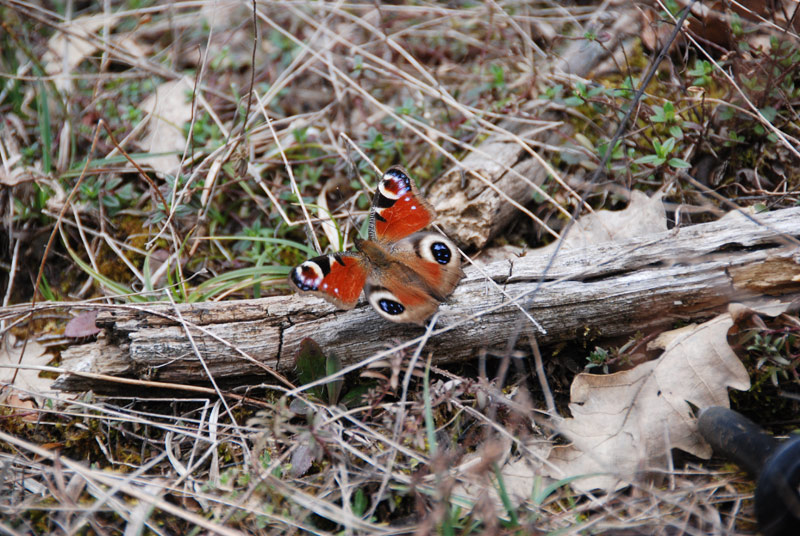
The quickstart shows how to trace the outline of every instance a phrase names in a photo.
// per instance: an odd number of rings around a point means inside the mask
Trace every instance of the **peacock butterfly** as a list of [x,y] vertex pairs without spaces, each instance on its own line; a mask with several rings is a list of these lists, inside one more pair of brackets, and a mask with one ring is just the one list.
[[402,167],[393,166],[383,174],[372,202],[368,227],[369,239],[354,239],[358,252],[339,252],[312,258],[294,268],[289,275],[290,284],[299,291],[319,295],[343,310],[355,307],[363,288],[369,302],[380,315],[393,322],[422,324],[453,291],[462,277],[461,260],[455,244],[443,235],[433,232],[419,232],[435,219],[434,209],[420,194],[414,182]]

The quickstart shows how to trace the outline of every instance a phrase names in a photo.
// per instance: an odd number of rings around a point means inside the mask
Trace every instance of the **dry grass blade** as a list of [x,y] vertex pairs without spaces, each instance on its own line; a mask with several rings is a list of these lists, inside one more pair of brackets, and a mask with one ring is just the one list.
[[[797,428],[800,324],[794,308],[774,317],[749,309],[715,334],[737,376],[731,381],[706,345],[683,346],[660,361],[650,341],[688,321],[706,322],[732,301],[773,293],[788,301],[799,297],[796,206],[800,201],[800,61],[798,8],[793,2],[713,4],[684,0],[636,3],[519,1],[354,3],[345,1],[52,3],[0,0],[0,291],[0,478],[0,531],[12,534],[423,534],[640,533],[665,534],[754,533],[753,484],[717,459],[700,462],[672,448],[692,444],[692,418],[682,400],[698,401],[694,385],[710,378],[743,387],[745,369],[754,387],[733,395],[717,384],[713,400],[738,408],[780,435]],[[287,272],[310,257],[349,245],[364,233],[376,180],[393,164],[407,168],[439,215],[435,228],[458,243],[468,273],[425,330],[386,324],[366,305],[345,312],[287,293]],[[676,357],[692,355],[670,378],[679,381],[681,426],[653,431],[633,447],[598,437],[616,425],[596,403],[618,403],[629,420],[643,413],[665,415],[651,382],[638,398],[618,383]],[[586,490],[586,472],[621,474],[627,487],[598,495]],[[320,352],[297,360],[303,338],[314,338]],[[566,449],[586,462],[576,469],[556,459]],[[732,209],[746,216],[717,220]]]

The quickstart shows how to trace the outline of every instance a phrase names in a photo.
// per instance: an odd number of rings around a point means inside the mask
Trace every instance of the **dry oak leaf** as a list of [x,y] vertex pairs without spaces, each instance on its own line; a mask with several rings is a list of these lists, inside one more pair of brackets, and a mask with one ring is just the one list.
[[[650,197],[638,190],[632,190],[628,207],[619,211],[601,210],[581,216],[572,227],[561,245],[562,250],[584,248],[606,242],[621,242],[637,237],[667,232],[667,220],[662,200],[662,193],[657,193]],[[520,248],[504,246],[483,249],[478,258],[481,263],[485,264],[504,259],[512,259],[528,253],[538,255],[553,253],[558,244],[554,242],[549,245],[526,252]]]
[[556,428],[572,445],[555,447],[543,469],[550,476],[558,479],[578,475],[590,475],[572,482],[572,487],[581,490],[622,487],[641,471],[663,467],[671,448],[678,448],[702,458],[710,458],[711,448],[697,433],[695,417],[688,401],[701,409],[712,405],[729,407],[728,388],[747,390],[751,384],[745,368],[728,344],[726,336],[733,322],[729,313],[699,325],[692,325],[662,334],[655,342],[665,350],[659,359],[641,364],[630,370],[607,375],[579,374],[572,384],[570,410],[573,417],[562,421]]
[[[54,83],[59,90],[66,93],[71,93],[75,85],[72,75],[78,66],[100,50],[103,45],[103,38],[100,33],[107,24],[112,31],[121,18],[114,16],[97,15],[99,16],[79,17],[67,22],[59,24],[56,31],[48,41],[47,50],[40,59],[48,75],[54,76]],[[108,36],[108,45],[115,55],[125,54],[127,61],[144,59],[147,53],[146,48],[134,38],[134,34],[112,34]]]
[[0,343],[0,386],[10,385],[20,390],[19,399],[26,399],[39,393],[43,394],[51,390],[53,379],[39,377],[40,370],[24,369],[17,369],[18,364],[32,366],[45,366],[55,357],[48,353],[46,347],[30,339],[25,347],[25,352],[20,361],[20,356],[23,349],[23,341],[18,341],[14,335],[8,334]]
[[649,197],[644,193],[637,190],[632,190],[628,207],[618,211],[600,210],[583,216],[578,219],[564,241],[563,248],[582,248],[605,242],[620,242],[634,237],[662,233],[667,231],[667,222],[661,192]]
[[193,85],[187,78],[163,83],[156,87],[153,93],[137,106],[143,111],[148,114],[146,132],[140,144],[145,152],[159,153],[139,160],[141,163],[152,166],[155,171],[164,174],[177,174],[187,140],[182,127],[191,121],[192,115],[192,106],[191,99],[186,96],[192,91]]

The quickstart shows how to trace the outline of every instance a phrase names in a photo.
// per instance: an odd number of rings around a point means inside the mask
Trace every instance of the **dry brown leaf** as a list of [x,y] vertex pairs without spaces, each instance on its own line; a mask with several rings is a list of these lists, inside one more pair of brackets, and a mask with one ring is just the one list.
[[[75,82],[70,76],[80,63],[100,49],[101,41],[97,35],[106,23],[113,29],[119,19],[114,16],[101,16],[79,17],[71,21],[61,24],[58,31],[49,39],[47,50],[41,60],[46,72],[50,75],[55,76],[55,84],[58,89],[65,92],[71,92]],[[138,42],[129,35],[112,35],[108,37],[116,51],[126,53],[131,57],[141,59],[145,57],[146,51]]]
[[[577,249],[605,242],[620,242],[634,237],[665,232],[667,228],[666,216],[661,200],[662,194],[657,192],[652,198],[637,190],[632,190],[628,208],[620,211],[601,210],[584,216],[578,219],[565,239],[562,248],[567,249]],[[543,248],[536,249],[536,253],[547,252],[547,248],[555,248],[555,243]]]
[[48,353],[46,347],[30,339],[25,347],[24,357],[20,362],[20,356],[23,349],[23,341],[18,341],[15,336],[8,334],[0,343],[0,385],[11,385],[20,390],[18,395],[20,399],[26,399],[37,393],[44,393],[50,391],[53,379],[40,377],[38,370],[16,368],[18,364],[38,366],[45,366],[55,357]]
[[16,409],[14,416],[28,422],[37,422],[41,417],[40,413],[36,410],[36,405],[32,399],[24,399],[17,394],[10,394],[4,401],[5,405]]
[[644,363],[630,370],[608,375],[579,374],[572,384],[570,409],[573,417],[562,422],[557,430],[573,442],[570,446],[554,448],[549,460],[559,469],[545,468],[545,472],[555,478],[582,475],[602,474],[579,479],[572,486],[584,490],[615,487],[633,479],[637,472],[662,466],[671,448],[678,448],[702,458],[710,458],[711,448],[696,432],[696,420],[688,401],[700,408],[714,405],[729,407],[728,388],[747,390],[750,384],[747,371],[727,343],[727,333],[733,323],[729,313],[700,325],[693,325],[662,334],[652,345],[666,349],[659,359]]
[[142,163],[149,165],[158,172],[164,174],[177,174],[181,156],[187,143],[182,127],[192,119],[192,105],[186,94],[192,90],[191,84],[186,79],[162,83],[138,107],[148,115],[149,120],[146,133],[141,143],[143,150],[147,152],[158,153],[175,153],[173,154],[161,154],[143,159]]
[[[572,227],[562,245],[562,249],[578,249],[606,242],[620,242],[634,237],[660,233],[667,231],[667,222],[660,192],[649,198],[644,192],[633,190],[628,208],[618,211],[602,210],[581,216]],[[558,243],[554,242],[544,247],[525,252],[522,248],[503,246],[485,249],[478,258],[479,263],[486,264],[505,259],[512,259],[527,254],[543,255],[553,253]]]
[[60,91],[70,92],[73,86],[72,80],[68,75],[86,58],[97,51],[97,42],[90,37],[103,27],[103,20],[99,17],[88,17],[76,19],[63,25],[61,30],[56,32],[48,41],[48,48],[41,60],[47,74],[52,75],[64,74],[64,77],[56,77],[55,83]]

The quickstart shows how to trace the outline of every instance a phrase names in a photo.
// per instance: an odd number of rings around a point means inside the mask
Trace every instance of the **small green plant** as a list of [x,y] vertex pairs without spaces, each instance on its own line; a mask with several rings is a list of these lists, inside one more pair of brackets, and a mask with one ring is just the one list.
[[396,151],[396,145],[394,141],[384,139],[383,134],[373,127],[370,127],[367,133],[367,140],[362,145],[365,149],[374,153],[377,153],[386,158],[393,158]]
[[362,55],[356,55],[352,58],[353,64],[352,69],[350,73],[353,78],[357,78],[361,76],[363,72],[364,68],[364,61]]
[[273,228],[262,225],[260,218],[258,218],[249,226],[243,227],[240,235],[242,239],[236,242],[233,246],[233,250],[241,255],[243,259],[253,263],[262,262],[267,259],[271,261],[276,261],[279,253],[279,250],[275,244],[260,240],[248,240],[248,238],[269,238],[273,236],[275,232]]
[[586,370],[600,367],[607,374],[611,366],[620,364],[628,366],[631,362],[630,352],[641,342],[642,338],[641,333],[637,333],[633,338],[626,342],[623,346],[609,350],[598,346],[591,352],[587,358],[588,363],[585,367]]
[[589,370],[593,368],[601,368],[606,375],[609,371],[609,362],[611,355],[609,351],[603,348],[598,346],[591,352],[587,358],[589,363],[585,366],[585,369]]
[[[622,160],[625,156],[624,151],[623,140],[618,140],[615,145],[608,159],[607,169],[611,169],[612,161]],[[598,157],[602,159],[605,155],[608,149],[608,142],[605,141],[598,144],[596,150]]]
[[44,301],[50,301],[54,302],[59,301],[55,293],[52,288],[48,282],[46,277],[43,276],[40,283],[39,288],[40,293]]
[[46,206],[48,201],[53,194],[52,190],[48,187],[44,185],[34,184],[33,196],[29,196],[32,200],[27,202],[16,197],[12,197],[14,206],[13,215],[13,222],[19,222],[29,220],[37,217],[40,224],[49,221],[49,217],[42,212]]
[[488,67],[492,76],[491,89],[504,89],[506,86],[505,76],[505,72],[502,66],[497,64],[492,64]]
[[211,117],[208,113],[199,113],[196,118],[194,124],[188,123],[183,126],[184,135],[188,136],[190,126],[192,129],[192,138],[195,145],[202,147],[209,145],[222,143],[223,139],[223,135],[219,126]]
[[547,100],[551,100],[557,102],[561,100],[563,93],[564,88],[563,84],[555,84],[557,85],[547,87],[543,93],[539,95],[539,99]]
[[696,60],[693,68],[686,73],[689,75],[695,77],[692,84],[696,86],[709,86],[712,80],[713,66],[708,60]]
[[663,107],[655,105],[653,109],[655,113],[650,116],[650,120],[656,123],[665,123],[667,124],[674,123],[677,119],[674,106],[671,102],[666,102]]
[[230,68],[232,64],[230,45],[223,45],[212,58],[209,64],[211,70],[219,72]]
[[588,90],[585,84],[581,82],[577,82],[572,96],[565,99],[564,104],[568,106],[580,106],[587,102],[590,99],[599,95],[603,92],[604,88],[602,87],[596,87]]
[[355,492],[352,497],[351,507],[354,514],[358,517],[362,517],[366,512],[368,505],[368,501],[367,496],[362,488],[358,488]]
[[[800,384],[800,337],[798,337],[799,329],[793,326],[789,326],[775,330],[767,329],[752,329],[744,337],[745,348],[756,361],[756,369],[764,372],[762,379],[769,378],[772,384],[777,387],[779,383],[779,377]],[[756,384],[762,382],[757,379]]]
[[691,164],[679,158],[670,158],[669,156],[674,150],[677,141],[675,137],[669,137],[663,144],[654,138],[653,143],[654,154],[646,155],[635,160],[635,163],[642,164],[650,164],[657,167],[661,166],[666,163],[671,167],[681,169],[691,168]]
[[[318,344],[312,338],[305,338],[301,342],[296,361],[298,380],[301,385],[307,385],[318,381],[328,376],[338,373],[342,368],[342,364],[339,358],[332,354],[326,355]],[[309,388],[308,393],[317,400],[325,402],[330,405],[335,405],[341,402],[347,407],[358,403],[366,392],[372,386],[371,382],[358,385],[345,391],[343,377],[338,377],[323,384]],[[303,404],[297,405],[293,402],[292,409],[302,409]]]
[[414,100],[411,98],[405,98],[401,106],[397,107],[395,111],[399,115],[405,115],[412,116],[419,115],[419,112]]
[[[172,175],[165,175],[166,188],[164,197],[168,204],[172,204],[173,192],[177,192],[180,196],[181,191],[187,180],[186,176],[181,174],[176,177]],[[179,204],[173,209],[175,218],[180,219],[195,214],[199,206],[199,194],[193,194],[188,201]],[[154,225],[166,219],[165,207],[161,203],[157,203],[145,225]]]
[[100,204],[105,208],[109,216],[114,216],[121,210],[128,207],[134,200],[136,196],[132,182],[123,183],[123,179],[119,176],[109,176],[111,177],[97,176],[88,178],[82,182],[79,188],[80,195],[82,199],[96,206]]

